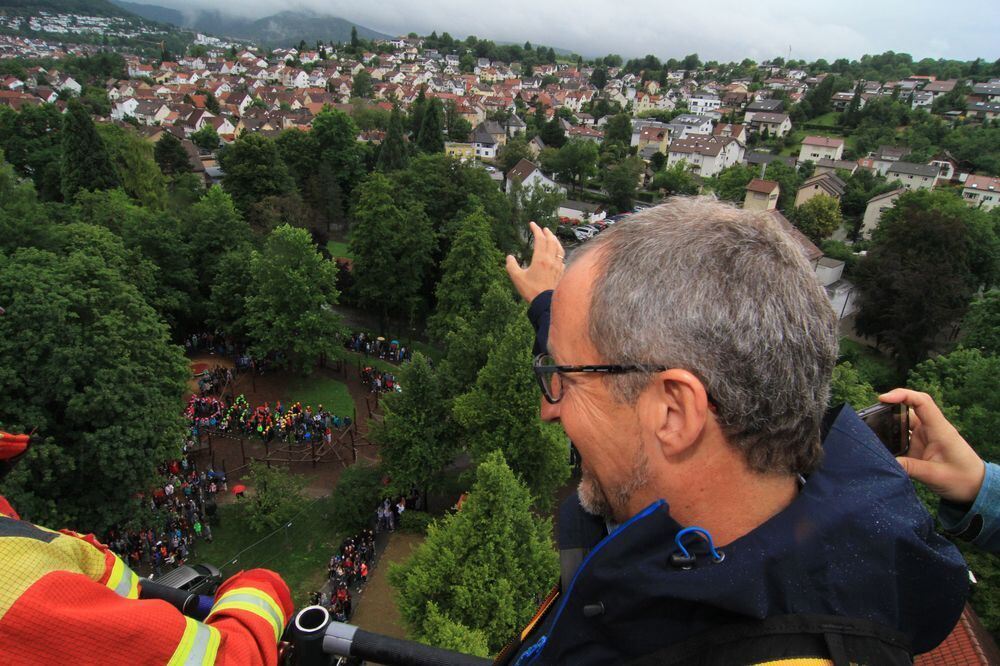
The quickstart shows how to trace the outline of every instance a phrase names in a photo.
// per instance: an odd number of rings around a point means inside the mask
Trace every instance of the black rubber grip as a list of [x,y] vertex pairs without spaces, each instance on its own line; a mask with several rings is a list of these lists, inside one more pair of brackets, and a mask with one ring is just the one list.
[[359,657],[363,659],[393,666],[486,666],[493,664],[491,660],[433,647],[418,642],[394,638],[369,632],[359,628],[354,635],[351,647],[351,655]]
[[149,580],[141,579],[139,583],[139,598],[144,599],[158,599],[166,601],[183,613],[188,614],[195,612],[198,606],[198,595],[172,587],[159,584]]

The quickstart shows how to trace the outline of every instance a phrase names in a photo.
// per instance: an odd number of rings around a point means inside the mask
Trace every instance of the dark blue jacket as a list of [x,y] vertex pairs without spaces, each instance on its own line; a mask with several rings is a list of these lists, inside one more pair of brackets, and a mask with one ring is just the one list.
[[720,549],[725,558],[716,564],[696,536],[683,542],[699,554],[695,567],[685,570],[671,563],[670,556],[679,551],[674,538],[682,527],[671,518],[668,504],[662,500],[651,505],[596,543],[542,623],[527,637],[513,662],[591,664],[619,662],[655,651],[721,625],[788,614],[836,615],[870,620],[907,634],[917,654],[937,646],[955,626],[966,599],[968,584],[966,565],[955,547],[935,532],[932,518],[916,498],[910,479],[872,432],[848,406],[837,413],[823,442],[824,456],[821,466],[806,480],[795,500],[784,510],[748,534]]

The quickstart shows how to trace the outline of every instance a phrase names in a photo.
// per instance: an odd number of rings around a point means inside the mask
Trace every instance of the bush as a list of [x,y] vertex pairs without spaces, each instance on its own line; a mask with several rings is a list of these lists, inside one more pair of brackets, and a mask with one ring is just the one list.
[[400,528],[404,531],[426,534],[429,525],[433,522],[434,518],[431,514],[421,511],[405,510],[400,519]]
[[852,340],[844,338],[840,342],[840,356],[839,361],[848,361],[856,370],[861,380],[869,384],[878,392],[883,392],[905,384],[898,374],[891,360],[872,349]]
[[381,481],[382,473],[378,466],[370,466],[359,462],[344,470],[333,494],[333,510],[332,519],[335,529],[350,533],[354,533],[369,526],[374,516],[377,505],[384,493]]

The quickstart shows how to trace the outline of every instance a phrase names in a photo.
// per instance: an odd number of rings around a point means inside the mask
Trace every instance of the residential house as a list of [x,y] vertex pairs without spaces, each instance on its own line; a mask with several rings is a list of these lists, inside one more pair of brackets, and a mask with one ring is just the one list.
[[870,239],[872,234],[879,222],[884,211],[891,208],[895,205],[895,201],[906,191],[904,188],[898,188],[891,191],[875,196],[868,201],[863,218],[861,230],[861,236],[866,239]]
[[509,194],[516,184],[525,189],[536,187],[541,187],[558,191],[565,195],[565,188],[561,187],[553,180],[545,176],[537,165],[526,159],[522,159],[510,169],[506,175],[506,190]]
[[814,175],[825,173],[833,173],[839,170],[843,170],[852,174],[860,167],[856,161],[842,160],[834,160],[827,158],[821,158],[815,165]]
[[745,115],[745,122],[753,132],[766,135],[772,137],[783,137],[791,131],[792,125],[790,118],[788,114],[756,111],[752,112],[748,111]]
[[996,103],[1000,103],[1000,81],[993,80],[987,83],[978,83],[973,85],[971,98],[975,101],[979,101]]
[[895,163],[888,169],[886,176],[889,181],[899,180],[906,190],[922,189],[932,189],[936,184],[941,171],[937,165],[918,164],[900,161]]
[[776,161],[792,168],[796,167],[795,158],[790,156],[782,156],[771,153],[760,151],[748,151],[745,156],[744,160],[747,165],[753,167],[759,166],[766,169],[766,165]]
[[923,92],[932,94],[935,98],[953,91],[957,84],[957,79],[953,79],[949,80],[942,80],[932,81],[923,87]]
[[118,102],[113,105],[109,116],[114,120],[121,121],[128,117],[135,117],[139,102],[134,98],[127,98]]
[[816,136],[807,136],[803,141],[798,158],[798,162],[812,161],[815,162],[822,158],[827,158],[837,160],[842,159],[844,147],[844,140],[840,138]]
[[833,197],[839,201],[846,189],[846,183],[833,173],[824,173],[823,174],[815,175],[805,181],[799,188],[796,195],[794,206],[798,207],[813,197],[821,194]]
[[967,102],[966,115],[968,118],[991,121],[1000,117],[1000,102]]
[[607,214],[602,205],[571,200],[564,200],[559,206],[557,213],[559,217],[574,221],[587,223],[591,222],[600,221],[606,218]]
[[885,176],[890,167],[910,152],[909,148],[901,146],[886,146],[884,145],[879,147],[877,151],[871,155],[874,168],[880,175]]
[[911,96],[911,109],[915,109],[922,108],[926,110],[931,110],[935,96],[932,92],[924,91],[916,91]]
[[668,125],[671,139],[682,139],[687,138],[691,135],[711,136],[713,125],[711,118],[692,114],[682,114],[674,118]]
[[601,130],[585,125],[577,125],[569,128],[566,135],[570,139],[580,139],[590,141],[594,143],[601,144],[604,138],[604,134]]
[[748,104],[746,111],[751,112],[780,113],[783,108],[783,101],[779,99],[758,99]]
[[746,192],[743,205],[744,209],[765,211],[774,210],[777,206],[780,190],[779,184],[775,181],[764,180],[759,178],[755,178],[750,181],[746,187]]
[[713,136],[732,137],[746,146],[747,140],[747,133],[745,125],[738,124],[718,123],[713,129]]
[[696,114],[703,114],[712,111],[716,111],[722,106],[722,102],[719,96],[713,93],[702,90],[697,92],[688,99],[688,105],[692,112]]
[[1000,204],[1000,178],[986,175],[969,175],[964,184],[962,195],[970,205],[977,206],[990,210]]
[[745,149],[737,140],[731,137],[700,136],[674,140],[669,145],[667,157],[667,166],[671,166],[682,161],[686,162],[693,172],[704,178],[715,176],[724,169],[740,162],[744,156]]
[[485,122],[475,127],[472,137],[472,142],[474,149],[476,158],[481,159],[495,159],[500,148],[500,144],[495,135],[488,130]]
[[654,147],[654,152],[660,152],[666,155],[669,142],[669,130],[664,126],[651,125],[642,128],[640,132],[639,140],[637,145],[640,152],[649,147]]

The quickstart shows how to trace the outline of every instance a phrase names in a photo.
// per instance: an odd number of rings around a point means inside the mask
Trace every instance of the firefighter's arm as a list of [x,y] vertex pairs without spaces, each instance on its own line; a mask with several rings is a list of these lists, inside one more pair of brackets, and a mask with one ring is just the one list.
[[264,569],[254,569],[236,575],[230,578],[217,590],[213,606],[205,621],[205,625],[220,632],[222,638],[217,664],[232,664],[260,663],[274,666],[277,662],[277,643],[294,610],[292,599],[288,587],[278,574]]

